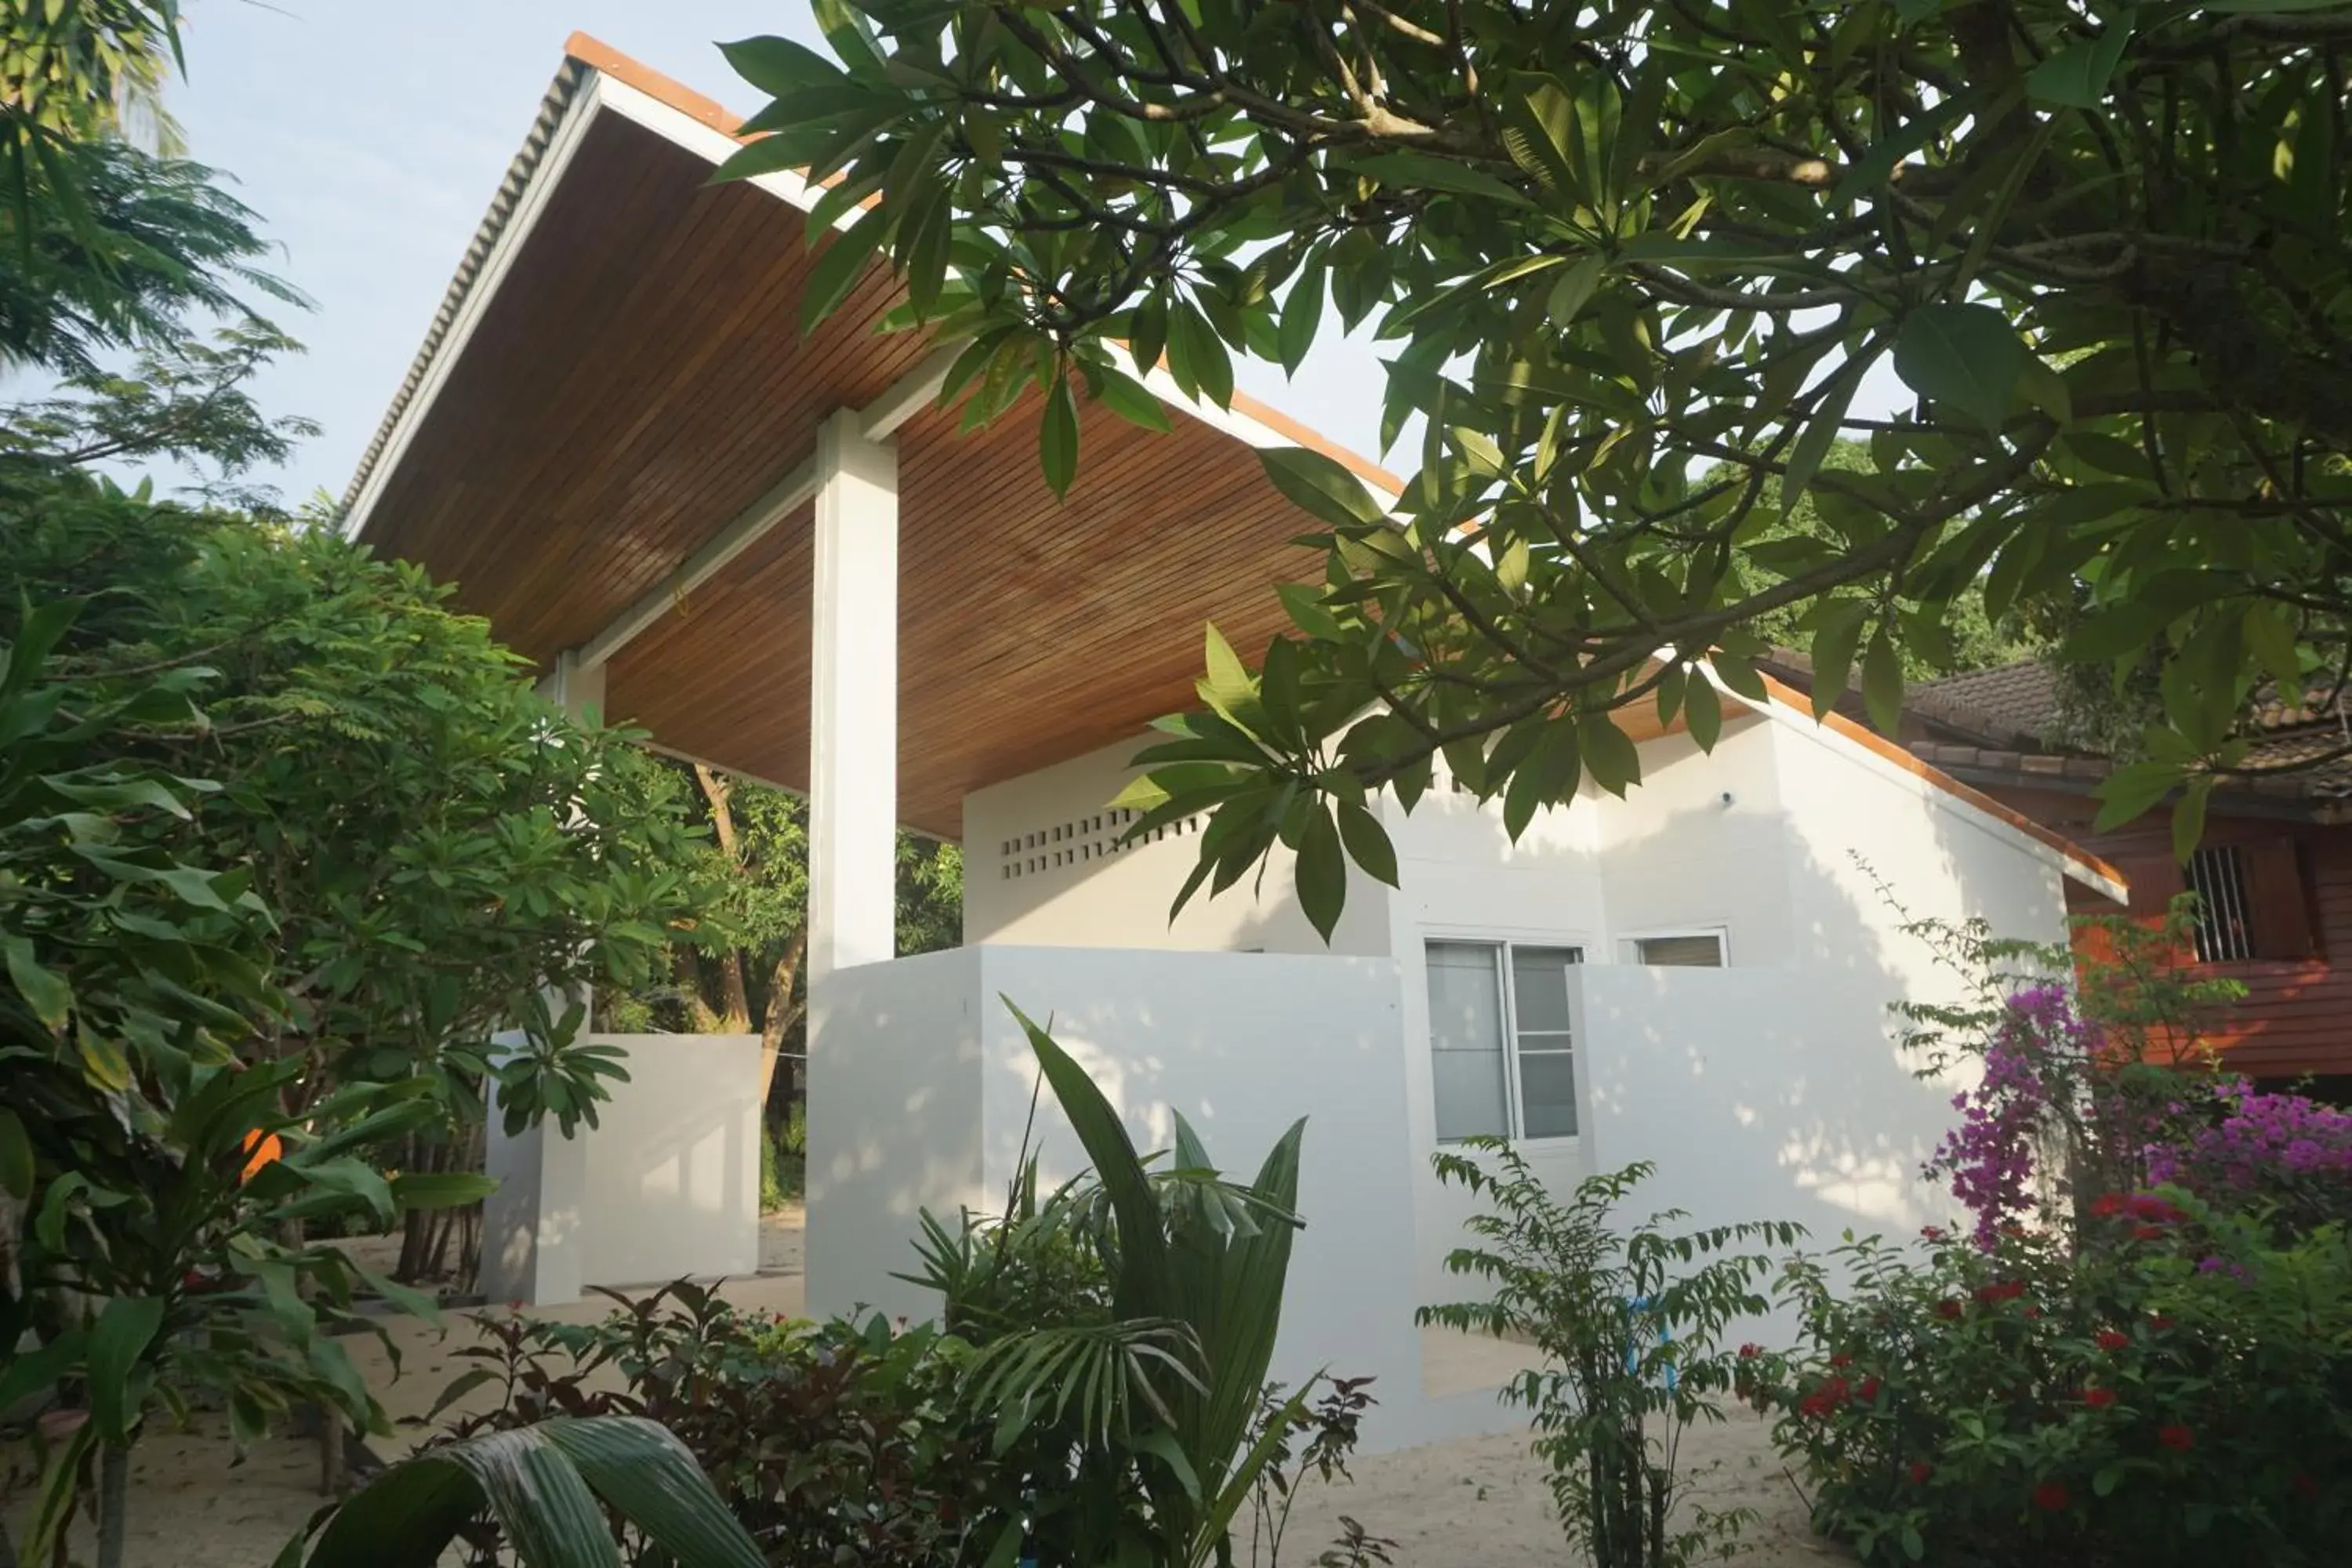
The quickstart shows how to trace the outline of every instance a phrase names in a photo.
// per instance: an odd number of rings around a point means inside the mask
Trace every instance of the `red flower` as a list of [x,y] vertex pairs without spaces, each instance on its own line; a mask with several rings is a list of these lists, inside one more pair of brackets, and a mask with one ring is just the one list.
[[1743,1360],[1753,1359],[1762,1354],[1762,1347],[1753,1342],[1748,1342],[1741,1345],[1738,1353],[1739,1358]]
[[1946,1232],[1940,1227],[1930,1225],[1923,1227],[1920,1234],[1923,1238],[1930,1242],[1941,1242],[1945,1237]]
[[1874,1376],[1866,1376],[1857,1390],[1855,1396],[1857,1402],[1866,1404],[1875,1402],[1880,1387],[1879,1380]]
[[2158,1314],[2150,1318],[2150,1327],[2157,1331],[2168,1330],[2174,1326],[2174,1320],[2167,1315]]
[[2160,1239],[2166,1233],[2161,1226],[2151,1224],[2140,1224],[2134,1226],[2131,1234],[2133,1239],[2143,1241]]
[[2183,1425],[2175,1424],[2160,1427],[2156,1434],[2157,1439],[2161,1446],[2177,1452],[2187,1452],[2193,1447],[2193,1435],[2190,1429]]
[[2036,1506],[2046,1512],[2063,1511],[2069,1505],[2070,1494],[2063,1483],[2052,1481],[2042,1483],[2034,1489],[2032,1499]]
[[1959,1319],[1964,1309],[1960,1301],[1951,1299],[1947,1299],[1937,1303],[1935,1310],[1937,1316],[1948,1321]]
[[2126,1334],[2113,1329],[2103,1329],[2096,1333],[2095,1342],[2099,1349],[2112,1352],[2127,1348],[2131,1342]]
[[1909,1467],[1908,1472],[1911,1482],[1916,1485],[1924,1483],[1932,1472],[1932,1467],[1928,1462],[1922,1460],[1913,1462]]
[[1801,1402],[1798,1407],[1801,1415],[1811,1417],[1829,1415],[1848,1401],[1851,1392],[1847,1379],[1832,1375]]
[[2024,1316],[2028,1321],[2038,1320],[2043,1315],[2038,1307],[2028,1306],[2025,1310]]
[[2150,1194],[2137,1194],[2128,1201],[2128,1208],[2134,1218],[2165,1224],[2183,1223],[2189,1217],[2186,1212],[2162,1199]]
[[1833,1368],[1844,1368],[1852,1365],[1853,1359],[1850,1353],[1839,1352],[1832,1355],[1830,1360],[1830,1365]]
[[2094,1387],[2084,1391],[2083,1399],[2086,1406],[2095,1411],[2111,1407],[2116,1404],[2117,1396],[2114,1390],[2103,1387]]
[[2021,1297],[2027,1288],[2022,1280],[2009,1280],[1979,1288],[1974,1292],[1975,1300],[1986,1304],[1991,1304]]
[[2122,1213],[2126,1204],[2122,1194],[2111,1192],[2103,1194],[2093,1204],[2091,1211],[2095,1217],[2111,1218]]

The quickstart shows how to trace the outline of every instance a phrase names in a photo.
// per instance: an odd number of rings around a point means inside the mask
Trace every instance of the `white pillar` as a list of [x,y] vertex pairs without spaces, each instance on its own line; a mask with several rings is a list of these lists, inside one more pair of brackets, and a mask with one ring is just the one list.
[[844,409],[819,427],[814,515],[807,964],[812,989],[835,970],[894,957],[898,742],[898,476],[894,447],[865,437],[856,413]]
[[[587,1140],[584,1134],[565,1138],[551,1118],[510,1139],[502,1131],[493,1088],[486,1139],[485,1173],[499,1184],[485,1203],[479,1284],[487,1300],[537,1306],[577,1302],[583,1296],[582,1255],[584,1247]],[[606,692],[604,666],[581,667],[574,650],[564,650],[538,686],[539,694],[579,721],[600,721]],[[559,1017],[571,998],[551,992],[547,998],[551,1013]],[[508,1035],[493,1043],[520,1046],[520,1035]],[[593,1020],[583,1012],[582,1034],[593,1027]]]

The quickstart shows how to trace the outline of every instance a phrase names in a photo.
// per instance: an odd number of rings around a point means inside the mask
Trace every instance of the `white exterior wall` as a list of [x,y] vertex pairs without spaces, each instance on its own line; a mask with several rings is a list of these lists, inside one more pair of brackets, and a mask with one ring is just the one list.
[[1594,810],[1612,942],[1603,962],[1624,959],[1622,944],[1633,935],[1725,927],[1728,961],[1737,966],[1786,963],[1796,950],[1789,930],[1789,871],[1794,833],[1778,766],[1778,740],[1773,726],[1759,719],[1731,719],[1712,752],[1703,752],[1687,734],[1668,735],[1642,744],[1643,780],[1622,798],[1591,792],[1579,805]]
[[[917,1214],[994,1206],[1014,1170],[1034,1068],[1000,992],[1054,1026],[1152,1148],[1169,1142],[1168,1109],[1182,1109],[1228,1170],[1249,1172],[1291,1119],[1309,1115],[1301,1207],[1310,1224],[1295,1262],[1279,1374],[1321,1367],[1380,1378],[1376,1449],[1508,1422],[1486,1393],[1441,1397],[1425,1391],[1412,1309],[1471,1289],[1441,1268],[1474,1205],[1429,1173],[1435,1132],[1423,942],[1461,938],[1582,948],[1574,1011],[1580,1136],[1521,1142],[1531,1164],[1559,1185],[1643,1158],[1660,1167],[1638,1205],[1689,1209],[1693,1224],[1794,1219],[1827,1247],[1846,1229],[1901,1236],[1948,1214],[1917,1170],[1950,1122],[1950,1085],[1921,1083],[1895,1044],[1890,1003],[1950,994],[1950,984],[1851,858],[1860,852],[1918,916],[1983,917],[1999,934],[2057,942],[2065,929],[2058,853],[1799,713],[1735,716],[1711,755],[1679,735],[1643,743],[1643,782],[1622,800],[1590,790],[1509,842],[1498,813],[1439,787],[1408,818],[1391,802],[1382,811],[1400,855],[1401,890],[1356,880],[1331,957],[1298,914],[1282,866],[1255,898],[1244,887],[1167,925],[1166,910],[1198,849],[1190,833],[1103,855],[1121,826],[1103,805],[1127,782],[1131,742],[968,798],[966,950],[837,973],[819,993],[855,1045],[812,1062],[810,1301],[823,1312],[866,1303],[912,1315],[936,1304],[888,1275],[910,1268]],[[1629,962],[1632,936],[1722,929],[1729,969],[1648,969]],[[1078,1158],[1055,1114],[1044,1120],[1047,1173],[1074,1172]]]
[[964,805],[965,941],[984,943],[1384,956],[1388,953],[1387,888],[1351,868],[1345,913],[1328,948],[1305,918],[1295,899],[1292,858],[1277,846],[1261,880],[1254,874],[1215,899],[1200,893],[1171,923],[1170,909],[1196,862],[1198,825],[1166,828],[1154,842],[1118,847],[1124,823],[1107,806],[1138,773],[1129,762],[1152,737],[1137,738],[971,795]]
[[[1463,1299],[1475,1286],[1444,1271],[1443,1259],[1467,1238],[1462,1226],[1479,1207],[1465,1190],[1440,1184],[1429,1162],[1437,1146],[1426,965],[1421,958],[1425,942],[1455,938],[1582,948],[1589,962],[1606,961],[1606,918],[1595,812],[1587,800],[1539,812],[1515,845],[1503,826],[1499,806],[1482,808],[1473,796],[1454,793],[1441,780],[1407,815],[1391,799],[1383,816],[1398,851],[1401,889],[1391,903],[1393,949],[1401,957],[1411,1145],[1408,1163],[1413,1197],[1415,1270],[1422,1304]],[[1525,1141],[1521,1152],[1545,1180],[1565,1186],[1590,1173],[1589,1152],[1581,1138]]]
[[631,1080],[613,1085],[612,1102],[599,1108],[599,1126],[586,1133],[586,1205],[582,1268],[584,1284],[657,1284],[684,1276],[748,1275],[759,1266],[760,1122],[758,1035],[598,1035],[593,1041],[626,1049]]
[[759,1257],[759,1039],[758,1036],[589,1034],[581,1042],[614,1046],[626,1053],[627,1082],[607,1081],[612,1099],[598,1108],[598,1126],[579,1125],[567,1140],[551,1117],[509,1139],[491,1105],[484,1169],[499,1185],[485,1203],[482,1277],[487,1298],[543,1306],[578,1300],[584,1286],[655,1284],[685,1276],[709,1277],[755,1272]]
[[986,1208],[991,1201],[982,1157],[981,950],[969,948],[835,971],[815,993],[810,1020],[809,1100],[805,1245],[808,1307],[821,1318],[866,1308],[915,1318],[930,1315],[937,1302],[890,1274],[914,1270],[918,1215],[926,1208],[949,1220],[964,1207]]
[[[1181,1111],[1227,1175],[1248,1181],[1289,1124],[1305,1117],[1297,1239],[1272,1375],[1294,1384],[1319,1371],[1375,1377],[1380,1406],[1367,1428],[1368,1446],[1381,1449],[1510,1421],[1484,1393],[1451,1401],[1424,1401],[1413,1310],[1424,1300],[1402,1218],[1411,1211],[1412,1139],[1407,1124],[1398,966],[1385,959],[989,946],[838,972],[828,983],[835,1005],[851,1009],[856,1054],[812,1060],[809,1303],[821,1315],[865,1306],[914,1318],[937,1311],[937,1299],[890,1275],[914,1270],[918,1216],[925,1208],[950,1223],[960,1208],[994,1209],[1018,1170],[1038,1076],[1034,1057],[1003,995],[1048,1026],[1123,1116],[1138,1148],[1146,1153],[1173,1145],[1173,1112]],[[1049,1091],[1038,1101],[1032,1150],[1049,1187],[1084,1170],[1086,1157]]]

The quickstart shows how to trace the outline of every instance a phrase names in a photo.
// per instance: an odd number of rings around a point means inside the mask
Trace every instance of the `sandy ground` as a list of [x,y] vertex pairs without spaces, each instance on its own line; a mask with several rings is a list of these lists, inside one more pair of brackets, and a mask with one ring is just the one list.
[[[1359,1458],[1350,1482],[1304,1484],[1285,1531],[1278,1560],[1263,1550],[1251,1558],[1246,1530],[1237,1544],[1255,1568],[1309,1563],[1339,1535],[1343,1514],[1394,1542],[1392,1561],[1411,1568],[1497,1568],[1573,1564],[1555,1521],[1542,1469],[1528,1457],[1524,1435],[1507,1433]],[[159,1431],[141,1444],[135,1458],[126,1568],[266,1568],[320,1504],[316,1445],[287,1437],[271,1438],[235,1463],[222,1426],[203,1417],[190,1432]],[[1766,1440],[1763,1424],[1743,1410],[1691,1436],[1685,1455],[1703,1474],[1696,1493],[1712,1507],[1752,1507],[1763,1517],[1747,1531],[1738,1562],[1759,1568],[1812,1568],[1847,1559],[1807,1532],[1802,1509]],[[445,1386],[468,1364],[453,1353],[472,1342],[464,1314],[451,1314],[446,1332],[410,1320],[394,1320],[390,1331],[399,1369],[373,1335],[348,1342],[400,1434],[373,1445],[388,1460],[404,1452],[423,1429],[418,1423]],[[793,1315],[802,1310],[800,1214],[794,1209],[762,1223],[761,1275],[726,1285],[728,1298],[748,1308]],[[593,1321],[608,1305],[600,1300],[541,1315]],[[91,1542],[78,1536],[76,1556],[87,1562]],[[492,1397],[483,1389],[467,1405]]]

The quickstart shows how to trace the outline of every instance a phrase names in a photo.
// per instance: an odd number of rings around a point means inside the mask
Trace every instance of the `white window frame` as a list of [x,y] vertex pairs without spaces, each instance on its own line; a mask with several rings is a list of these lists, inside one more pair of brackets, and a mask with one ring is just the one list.
[[1626,964],[1647,967],[1640,953],[1640,944],[1646,941],[1678,938],[1711,936],[1717,941],[1722,968],[1730,968],[1735,962],[1727,924],[1694,923],[1640,930],[1618,933],[1619,961]]
[[[1427,1016],[1427,948],[1433,943],[1481,946],[1500,950],[1502,959],[1496,967],[1503,1038],[1506,1141],[1549,1149],[1571,1149],[1579,1143],[1588,1115],[1580,1034],[1571,1031],[1569,1050],[1576,1095],[1577,1133],[1529,1135],[1523,1132],[1524,1118],[1518,1058],[1519,1027],[1511,955],[1513,949],[1566,950],[1577,953],[1576,963],[1592,963],[1596,942],[1588,935],[1486,927],[1430,926],[1421,928],[1424,1005],[1422,1049],[1425,1058],[1433,1051],[1432,1025]],[[1429,1121],[1432,1141],[1441,1147],[1459,1147],[1463,1140],[1436,1138],[1433,1063]]]

